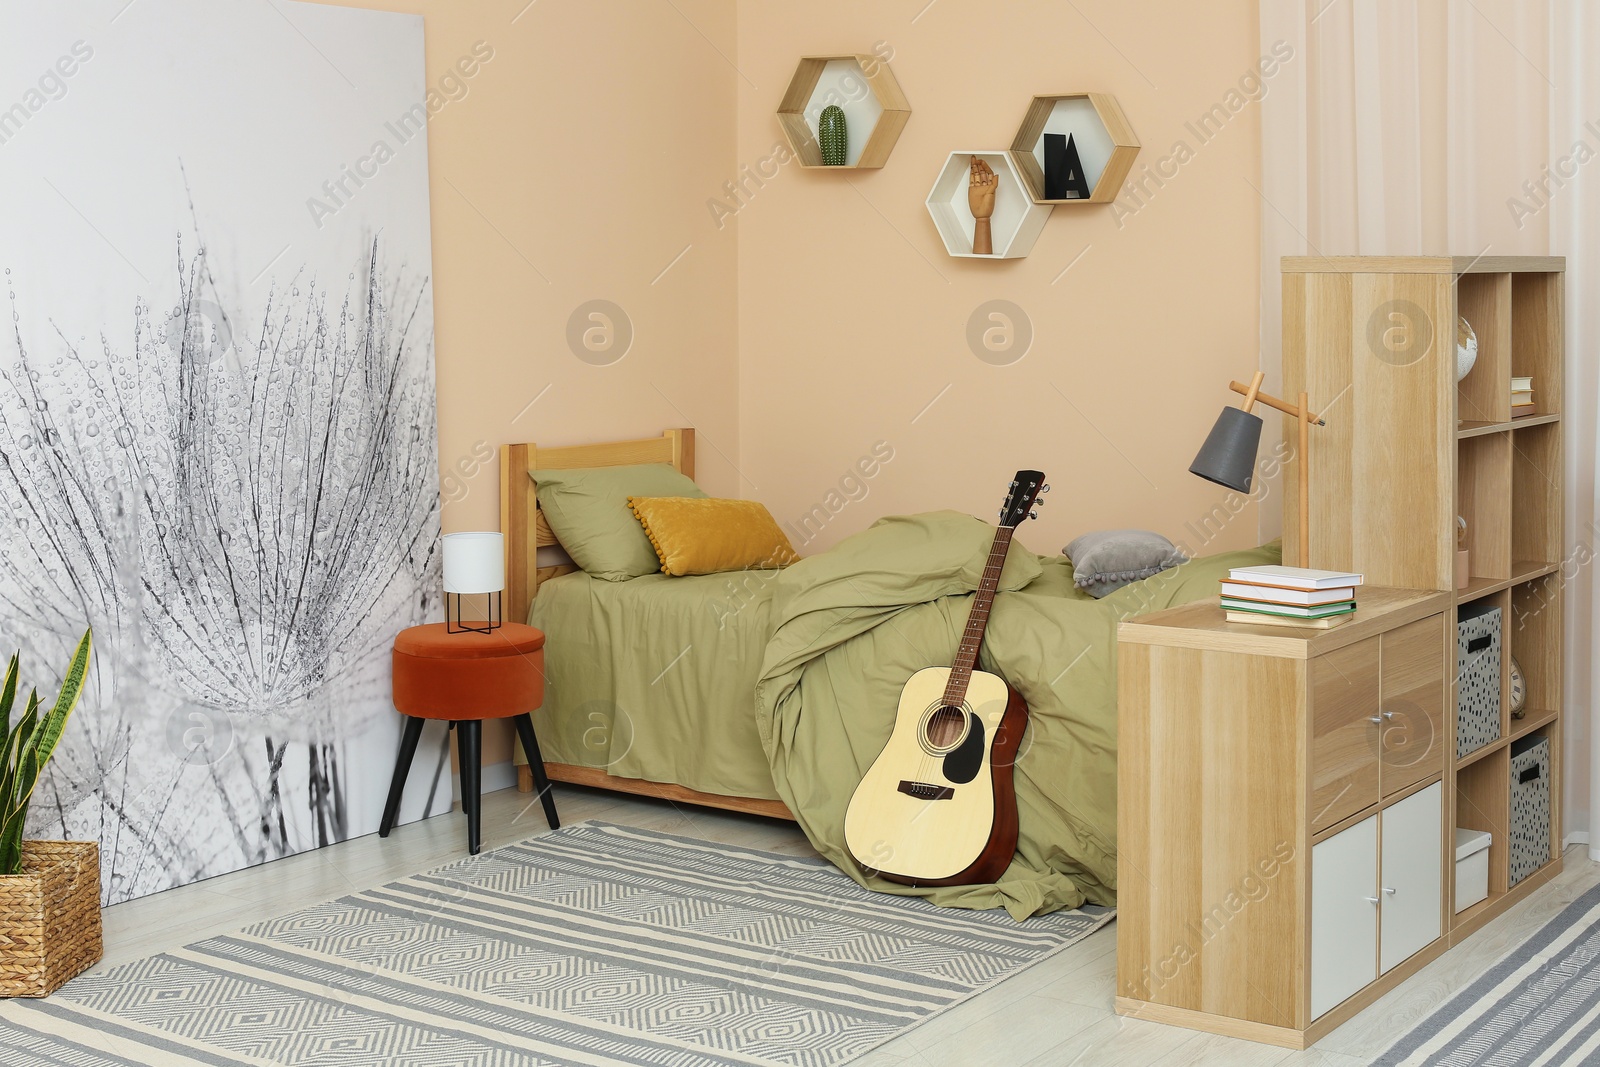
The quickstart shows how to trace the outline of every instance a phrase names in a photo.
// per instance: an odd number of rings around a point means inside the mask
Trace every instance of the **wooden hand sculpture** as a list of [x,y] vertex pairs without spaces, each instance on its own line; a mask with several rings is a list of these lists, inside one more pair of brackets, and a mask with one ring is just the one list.
[[987,162],[974,155],[971,159],[969,182],[969,209],[974,218],[973,253],[978,254],[993,254],[990,219],[993,213],[998,182],[997,176]]

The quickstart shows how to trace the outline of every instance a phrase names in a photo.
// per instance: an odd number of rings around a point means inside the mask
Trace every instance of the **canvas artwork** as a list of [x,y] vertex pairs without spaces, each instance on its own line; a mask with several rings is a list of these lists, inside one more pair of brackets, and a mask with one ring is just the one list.
[[[0,14],[0,250],[9,315],[0,342],[0,650],[21,649],[23,681],[50,692],[85,626],[94,628],[94,676],[34,802],[30,837],[100,840],[108,904],[377,830],[400,728],[389,694],[389,648],[398,629],[440,618],[433,331],[422,19],[299,2],[111,1],[6,6]],[[444,735],[432,733],[418,757],[402,819],[448,810],[452,791]]]

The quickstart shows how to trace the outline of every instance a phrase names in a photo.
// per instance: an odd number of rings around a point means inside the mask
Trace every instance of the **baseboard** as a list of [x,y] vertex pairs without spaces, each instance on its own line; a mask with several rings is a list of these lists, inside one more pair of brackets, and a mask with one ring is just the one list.
[[[485,765],[481,771],[481,792],[485,794],[516,787],[518,778],[516,767],[508,760],[494,765]],[[453,797],[459,800],[462,794],[459,773],[452,775]]]

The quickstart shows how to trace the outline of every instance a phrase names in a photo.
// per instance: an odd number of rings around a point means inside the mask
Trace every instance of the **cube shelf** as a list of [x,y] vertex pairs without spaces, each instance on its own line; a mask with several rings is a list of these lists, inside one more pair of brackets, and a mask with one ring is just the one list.
[[1504,432],[1460,440],[1457,470],[1456,515],[1466,520],[1466,543],[1469,554],[1469,573],[1472,577],[1496,581],[1509,578],[1512,558],[1512,498],[1506,491],[1511,479],[1513,463],[1511,433]]
[[1492,835],[1489,853],[1489,895],[1487,900],[1457,915],[1457,922],[1481,909],[1487,910],[1509,889],[1509,752],[1507,746],[1500,744],[1482,758],[1458,769],[1455,778],[1455,827],[1487,831]]
[[[1522,720],[1510,720],[1510,730],[1515,733],[1522,725],[1560,713],[1562,697],[1561,656],[1561,602],[1562,596],[1561,575],[1557,573],[1519,585],[1509,591],[1510,610],[1506,617],[1505,643],[1507,660],[1505,672],[1509,689],[1509,660],[1514,657],[1521,668],[1526,689],[1525,711]],[[1505,704],[1509,715],[1510,702],[1509,695]]]
[[1513,559],[1554,563],[1561,558],[1562,482],[1561,427],[1557,422],[1526,427],[1516,426],[1512,432],[1511,511],[1511,555]]
[[[1564,557],[1563,300],[1565,261],[1558,257],[1291,257],[1283,260],[1285,390],[1344,400],[1311,438],[1311,552],[1304,562],[1288,551],[1285,562],[1362,572],[1372,584],[1453,591],[1456,605],[1494,603],[1502,609],[1500,738],[1450,762],[1444,777],[1455,826],[1490,831],[1490,898],[1449,919],[1449,939],[1458,942],[1560,871],[1563,698],[1562,570]],[[1550,737],[1552,765],[1551,861],[1514,887],[1509,884],[1510,746],[1532,734]],[[1479,341],[1476,361],[1467,376],[1457,380],[1456,322],[1467,319]],[[1470,581],[1455,590],[1456,516],[1466,519]],[[1512,418],[1511,381],[1520,376],[1532,377],[1534,414]],[[1523,719],[1510,716],[1510,661],[1514,657],[1524,674],[1528,695]]]
[[[1478,346],[1477,359],[1469,373],[1457,385],[1458,419],[1482,423],[1504,423],[1510,421],[1510,410],[1512,282],[1510,273],[1464,274],[1457,281],[1457,315],[1467,320],[1476,335]],[[1442,337],[1454,359],[1456,330],[1453,321]]]
[[1559,273],[1518,273],[1510,274],[1510,314],[1511,326],[1510,375],[1532,377],[1537,415],[1549,415],[1561,413],[1564,390],[1562,356],[1564,347],[1563,292],[1562,277]]

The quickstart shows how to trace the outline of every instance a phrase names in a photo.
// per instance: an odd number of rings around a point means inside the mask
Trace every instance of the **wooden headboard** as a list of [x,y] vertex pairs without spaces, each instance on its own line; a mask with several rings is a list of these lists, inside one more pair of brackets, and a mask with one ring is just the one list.
[[502,445],[500,455],[501,527],[505,542],[506,564],[505,619],[524,622],[540,580],[574,569],[569,566],[537,567],[537,548],[560,545],[538,508],[536,489],[536,470],[634,465],[646,463],[669,463],[688,478],[694,478],[694,430],[690,428],[667,429],[660,437],[564,447],[547,448],[528,443]]

